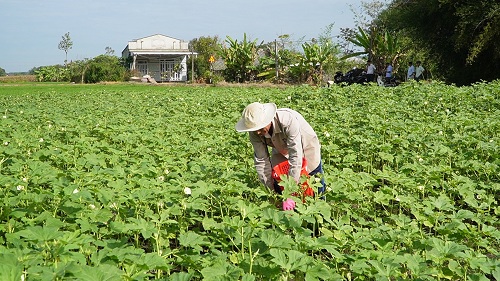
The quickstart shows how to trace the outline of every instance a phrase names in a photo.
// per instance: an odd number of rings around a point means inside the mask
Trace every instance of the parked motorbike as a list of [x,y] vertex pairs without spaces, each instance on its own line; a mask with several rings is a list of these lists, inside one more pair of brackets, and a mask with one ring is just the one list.
[[340,71],[336,72],[336,74],[334,77],[334,82],[338,84],[345,83],[349,85],[354,84],[364,84],[368,82],[368,80],[366,76],[366,72],[362,69],[354,68],[353,69],[345,73],[345,75]]
[[[353,68],[353,69],[345,73],[345,75],[340,71],[336,72],[334,79],[335,84],[341,84],[343,83],[348,85],[355,84],[364,84],[368,83],[368,79],[366,73],[363,69]],[[381,75],[377,75],[377,85],[387,87],[392,87],[396,86],[400,84],[400,80],[395,77],[388,79]]]
[[394,77],[388,78],[380,76],[378,76],[377,81],[377,82],[379,86],[390,87],[394,87],[400,84],[400,80],[398,78]]

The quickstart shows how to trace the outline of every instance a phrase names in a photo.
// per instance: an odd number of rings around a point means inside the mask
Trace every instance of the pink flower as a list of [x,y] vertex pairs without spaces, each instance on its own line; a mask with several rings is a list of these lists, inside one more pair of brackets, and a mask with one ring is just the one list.
[[287,200],[283,202],[283,210],[293,210],[295,208],[296,204],[294,200],[290,198],[287,199]]

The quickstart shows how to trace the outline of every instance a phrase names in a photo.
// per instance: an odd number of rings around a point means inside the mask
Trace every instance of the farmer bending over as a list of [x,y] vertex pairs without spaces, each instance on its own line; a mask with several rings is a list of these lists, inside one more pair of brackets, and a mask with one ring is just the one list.
[[[282,191],[277,182],[272,179],[272,167],[284,161],[288,160],[290,166],[288,175],[299,182],[302,166],[303,156],[307,163],[306,170],[310,176],[319,173],[323,173],[320,150],[321,146],[318,138],[314,130],[301,114],[291,109],[285,108],[277,109],[276,104],[272,103],[267,103],[263,104],[255,102],[247,106],[244,110],[241,118],[237,123],[235,127],[237,132],[249,132],[249,137],[254,149],[254,161],[259,180],[268,187],[273,189],[281,195]],[[320,195],[325,191],[325,184],[323,176],[321,180],[322,186],[317,190]],[[272,147],[272,156],[269,155],[268,145]]]

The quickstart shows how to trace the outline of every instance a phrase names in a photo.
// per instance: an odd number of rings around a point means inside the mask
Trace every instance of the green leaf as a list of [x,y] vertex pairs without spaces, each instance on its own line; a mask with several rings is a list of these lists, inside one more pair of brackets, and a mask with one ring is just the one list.
[[18,280],[23,280],[21,277],[23,273],[23,266],[18,265],[18,266],[4,264],[0,264],[0,280],[13,280],[11,281]]
[[48,241],[53,240],[63,235],[63,233],[58,231],[58,228],[54,227],[31,226],[23,230],[17,232],[16,234],[20,236],[20,237],[24,237],[25,239],[37,242]]
[[246,273],[246,274],[243,275],[241,281],[255,281],[256,279],[256,277],[254,275]]
[[406,260],[406,265],[408,268],[416,278],[427,276],[427,274],[431,274],[428,271],[428,267],[424,258],[420,256],[408,254],[405,254],[404,257]]
[[340,59],[343,60],[353,57],[356,57],[367,54],[367,52],[365,51],[361,52],[356,52],[350,53],[346,55],[341,57]]
[[273,261],[283,269],[289,272],[296,270],[299,270],[305,272],[307,268],[307,265],[312,265],[312,258],[298,251],[294,250],[286,250],[286,251],[278,249],[271,249],[270,254],[274,257]]
[[238,280],[241,275],[243,271],[242,269],[231,266],[231,264],[224,262],[218,261],[217,263],[211,266],[206,267],[201,270],[204,280],[228,280],[226,281],[234,280]]
[[156,253],[147,253],[141,257],[141,262],[146,265],[149,270],[158,269],[167,270],[170,268],[168,263],[166,259],[160,256]]
[[274,257],[273,260],[274,264],[275,263],[283,269],[284,269],[288,272],[290,271],[291,267],[287,258],[285,251],[278,249],[274,249],[274,248],[270,250],[270,254]]
[[13,254],[8,253],[4,253],[0,255],[0,280],[22,280],[21,277],[23,273],[24,267],[18,260],[17,256]]
[[363,260],[357,260],[350,264],[350,269],[355,273],[360,275],[364,275],[368,273],[370,268],[370,266]]
[[340,274],[336,273],[335,273],[324,265],[325,264],[319,263],[321,264],[316,264],[310,267],[306,270],[306,275],[305,280],[307,281],[324,280],[328,280],[337,281],[344,280],[342,276]]
[[260,238],[269,248],[281,248],[288,249],[294,243],[292,238],[288,235],[284,235],[281,231],[269,229],[266,229],[261,233]]
[[213,218],[205,217],[204,217],[202,221],[203,227],[206,230],[213,230],[220,229],[221,227],[220,223],[217,223]]
[[395,161],[394,160],[394,156],[391,154],[383,152],[380,152],[378,153],[381,159],[384,160],[391,162]]
[[493,279],[500,280],[500,265],[499,266],[498,264],[492,272],[492,276],[495,278]]
[[430,255],[437,258],[440,260],[448,258],[452,258],[458,253],[462,253],[465,249],[466,251],[467,247],[463,245],[455,243],[456,242],[450,241],[444,241],[440,239],[436,238],[431,238],[430,241],[430,246],[433,248],[427,253]]
[[183,272],[177,272],[170,275],[168,280],[173,281],[188,281],[192,280],[193,276],[195,276],[191,273]]
[[121,280],[123,273],[115,267],[110,265],[100,265],[98,266],[82,266],[77,268],[70,271],[74,276],[78,277],[78,280],[85,281],[106,281]]
[[205,245],[207,244],[206,237],[198,234],[196,232],[192,231],[187,231],[189,232],[181,233],[179,236],[179,241],[180,245],[186,247],[190,247],[198,249],[200,245]]
[[145,239],[149,239],[156,230],[154,223],[150,221],[146,221],[145,219],[141,218],[129,218],[128,221],[127,227],[131,230],[138,230],[144,238]]

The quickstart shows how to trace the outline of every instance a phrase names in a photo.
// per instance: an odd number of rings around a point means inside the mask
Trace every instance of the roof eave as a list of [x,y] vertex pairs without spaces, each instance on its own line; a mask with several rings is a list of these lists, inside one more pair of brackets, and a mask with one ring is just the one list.
[[179,50],[175,51],[164,51],[166,50],[161,51],[157,51],[137,50],[129,50],[130,55],[131,54],[144,55],[163,55],[161,54],[168,55],[184,55],[197,54],[196,52],[192,52],[188,50],[182,51]]

